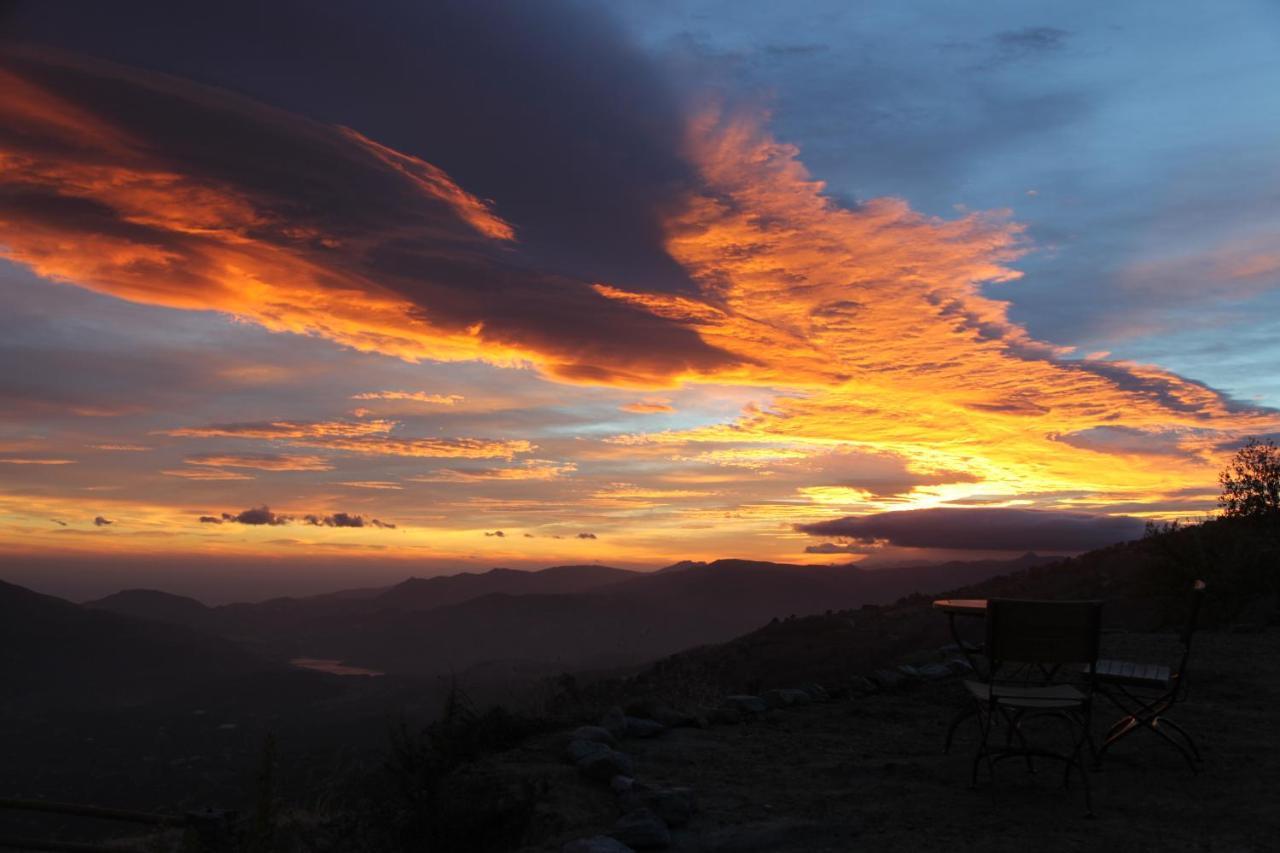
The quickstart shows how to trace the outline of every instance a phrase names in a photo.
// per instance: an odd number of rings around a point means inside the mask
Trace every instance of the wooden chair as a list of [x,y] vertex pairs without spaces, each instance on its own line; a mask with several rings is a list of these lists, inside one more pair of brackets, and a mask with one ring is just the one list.
[[[976,787],[980,768],[985,763],[994,786],[995,764],[1007,757],[1023,757],[1029,771],[1035,773],[1034,756],[1064,761],[1063,785],[1069,787],[1072,768],[1078,770],[1083,784],[1088,815],[1093,814],[1090,784],[1082,757],[1086,745],[1093,752],[1090,725],[1101,625],[1101,602],[992,600],[988,603],[986,647],[990,665],[987,674],[963,683],[975,702],[981,736],[972,767],[972,782]],[[1066,722],[1071,738],[1069,750],[1055,751],[1031,745],[1025,729],[1025,724],[1036,718],[1055,718]],[[1004,726],[1003,745],[992,741],[996,726]]]
[[1125,714],[1110,729],[1096,759],[1099,768],[1108,748],[1139,729],[1151,731],[1178,750],[1194,773],[1202,759],[1196,743],[1186,730],[1167,716],[1168,712],[1185,697],[1187,689],[1187,668],[1190,657],[1192,638],[1196,628],[1206,586],[1202,580],[1196,580],[1192,587],[1187,620],[1179,634],[1182,651],[1176,670],[1163,665],[1114,660],[1099,660],[1095,669],[1099,692]]

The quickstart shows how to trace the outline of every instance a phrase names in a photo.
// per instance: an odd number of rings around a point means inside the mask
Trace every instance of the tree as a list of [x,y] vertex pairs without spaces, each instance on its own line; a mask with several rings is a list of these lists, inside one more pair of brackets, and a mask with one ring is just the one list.
[[1222,492],[1218,499],[1225,517],[1259,521],[1280,522],[1280,449],[1269,439],[1263,442],[1250,438],[1246,445],[1238,450],[1232,460],[1219,476]]

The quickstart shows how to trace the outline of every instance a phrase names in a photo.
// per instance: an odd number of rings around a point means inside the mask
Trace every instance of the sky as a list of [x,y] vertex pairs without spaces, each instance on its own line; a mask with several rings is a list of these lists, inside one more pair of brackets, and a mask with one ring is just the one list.
[[1141,535],[1146,520],[1201,517],[1215,508],[1217,471],[1247,437],[1280,435],[1280,12],[1270,2],[1079,4],[629,2],[281,3],[11,3],[0,7],[0,451],[0,577],[83,598],[127,583],[198,593],[211,600],[389,582],[409,574],[592,562],[639,568],[723,556],[805,563],[975,558],[1033,551],[1070,553]]

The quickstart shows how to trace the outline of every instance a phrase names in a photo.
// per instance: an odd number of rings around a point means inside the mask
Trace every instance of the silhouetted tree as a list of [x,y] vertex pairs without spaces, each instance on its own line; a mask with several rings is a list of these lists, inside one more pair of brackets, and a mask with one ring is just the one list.
[[1271,440],[1261,441],[1251,438],[1244,447],[1238,450],[1232,460],[1218,476],[1223,490],[1218,501],[1226,517],[1259,521],[1280,522],[1280,449]]

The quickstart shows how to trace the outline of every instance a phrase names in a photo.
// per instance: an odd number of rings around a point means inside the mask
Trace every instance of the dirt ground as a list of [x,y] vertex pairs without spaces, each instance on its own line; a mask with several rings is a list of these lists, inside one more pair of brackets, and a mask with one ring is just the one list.
[[[1176,751],[1149,732],[1139,731],[1112,749],[1102,770],[1090,774],[1097,817],[1088,819],[1078,779],[1064,791],[1060,765],[1045,762],[1033,777],[1018,760],[999,764],[994,785],[968,786],[977,724],[965,724],[950,755],[941,752],[947,723],[964,701],[958,680],[918,684],[907,689],[776,711],[748,724],[672,729],[656,739],[623,741],[622,749],[634,756],[637,778],[649,784],[693,787],[699,811],[688,827],[673,832],[673,851],[1009,851],[1143,850],[1234,852],[1280,850],[1280,629],[1250,633],[1203,632],[1197,636],[1188,700],[1172,716],[1194,733],[1205,757],[1202,772],[1193,774]],[[548,806],[561,826],[546,842],[527,850],[554,851],[568,840],[607,833],[619,815],[613,796],[557,761],[558,742],[550,737],[503,757],[548,781]],[[1144,661],[1170,660],[1178,648],[1173,635],[1123,634],[1106,636],[1104,656]],[[1100,699],[1094,730],[1100,736],[1119,713]],[[1053,746],[1060,733],[1048,727],[1040,741]]]

